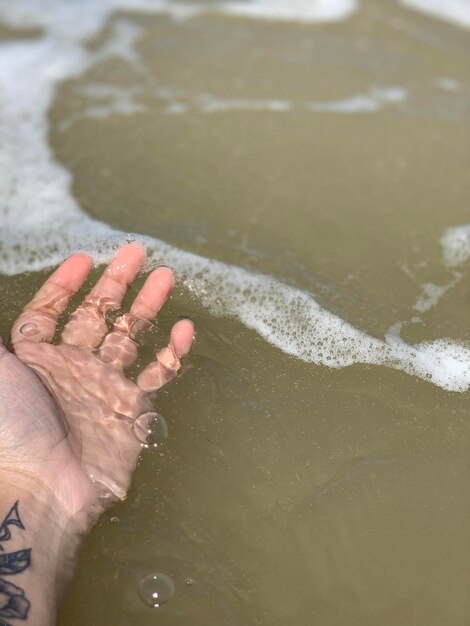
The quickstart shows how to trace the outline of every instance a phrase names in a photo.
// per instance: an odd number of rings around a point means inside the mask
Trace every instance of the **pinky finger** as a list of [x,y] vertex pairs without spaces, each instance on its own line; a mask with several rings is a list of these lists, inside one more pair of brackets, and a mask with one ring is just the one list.
[[147,366],[138,377],[137,382],[138,386],[145,392],[156,391],[176,377],[178,371],[181,365],[181,358],[188,354],[194,340],[195,332],[193,324],[190,320],[184,319],[176,323],[172,328],[169,345],[158,352],[156,360]]

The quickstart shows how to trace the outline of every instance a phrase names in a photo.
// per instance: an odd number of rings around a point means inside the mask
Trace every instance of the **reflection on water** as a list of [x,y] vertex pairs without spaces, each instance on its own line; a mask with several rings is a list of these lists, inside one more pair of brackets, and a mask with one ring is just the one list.
[[385,2],[252,0],[244,2],[181,2],[165,0],[92,0],[12,3],[0,0],[0,131],[2,243],[0,248],[1,332],[12,317],[10,298],[20,307],[51,265],[79,246],[103,261],[128,231],[144,239],[153,262],[174,265],[181,281],[169,309],[143,339],[144,356],[132,375],[151,357],[154,340],[163,344],[173,316],[192,316],[198,327],[197,345],[181,377],[160,393],[153,420],[142,416],[139,433],[152,429],[153,446],[145,452],[128,499],[104,518],[85,546],[78,575],[60,616],[61,624],[211,624],[458,625],[470,620],[466,586],[469,557],[468,517],[469,425],[465,392],[469,383],[467,261],[470,255],[468,219],[470,89],[468,1],[422,3],[415,0]]

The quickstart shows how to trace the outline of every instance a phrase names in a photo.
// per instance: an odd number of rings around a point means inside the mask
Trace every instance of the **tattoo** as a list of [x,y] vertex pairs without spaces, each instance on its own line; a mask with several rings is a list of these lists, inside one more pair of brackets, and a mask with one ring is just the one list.
[[[11,536],[10,530],[8,527],[12,525],[16,526],[24,530],[24,526],[19,516],[18,507],[19,501],[16,501],[4,519],[0,527],[0,542],[10,540]],[[0,550],[5,550],[0,544]]]
[[[26,621],[30,607],[30,601],[26,598],[24,590],[20,587],[0,577],[0,626],[13,626],[4,618],[14,618]],[[32,549],[28,548],[13,552],[0,554],[0,575],[4,576],[17,575],[24,571],[30,566]],[[18,509],[19,502],[17,500],[4,519],[0,527],[0,542],[9,541],[12,535],[9,527],[14,526],[26,530],[21,520]],[[0,549],[3,553],[4,548],[0,545]]]
[[24,591],[19,587],[0,578],[0,617],[5,618],[13,618],[26,619],[30,605],[29,601],[25,597]]
[[0,575],[8,575],[17,574],[23,571],[29,567],[31,558],[31,549],[25,549],[19,551],[0,555]]

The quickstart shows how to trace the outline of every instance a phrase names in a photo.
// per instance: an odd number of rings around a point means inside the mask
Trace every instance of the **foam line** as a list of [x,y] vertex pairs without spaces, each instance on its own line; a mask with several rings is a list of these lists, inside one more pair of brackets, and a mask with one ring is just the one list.
[[[6,11],[13,22],[32,4],[39,10],[36,23],[29,14],[30,25],[43,25],[47,32],[43,38],[0,44],[0,189],[0,217],[2,224],[2,238],[0,246],[0,270],[9,275],[47,268],[58,263],[71,252],[81,249],[88,250],[98,263],[108,261],[125,234],[88,217],[81,209],[72,195],[70,173],[55,160],[48,143],[48,112],[58,84],[81,74],[106,52],[110,55],[117,53],[111,40],[100,53],[88,53],[82,40],[99,30],[111,9],[125,4],[85,0],[60,4],[51,0],[25,0],[15,14],[17,4],[0,0],[0,17]],[[470,349],[447,339],[411,346],[392,333],[381,339],[372,337],[321,307],[310,294],[284,284],[274,278],[181,251],[157,239],[140,237],[150,251],[150,266],[163,261],[175,268],[184,285],[214,315],[235,317],[280,349],[306,362],[337,368],[359,363],[383,365],[410,373],[451,391],[465,391],[470,385]],[[132,50],[122,50],[122,46],[132,47],[133,38],[117,24],[115,35],[121,46],[119,52],[132,62]],[[450,260],[460,261],[466,254],[454,251],[447,254]],[[80,23],[78,8],[94,13],[94,22],[88,14]],[[452,233],[445,236],[445,250],[456,249],[450,243]],[[129,2],[126,6],[136,6],[138,2]],[[67,35],[74,24],[74,34]]]

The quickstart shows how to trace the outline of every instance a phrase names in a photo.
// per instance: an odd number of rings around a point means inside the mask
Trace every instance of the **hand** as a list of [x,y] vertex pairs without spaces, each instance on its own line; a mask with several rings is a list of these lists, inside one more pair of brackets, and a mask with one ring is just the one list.
[[145,320],[153,319],[168,299],[174,284],[173,272],[164,266],[153,271],[134,300],[129,313],[121,315],[109,331],[105,318],[105,312],[119,310],[127,289],[145,263],[145,252],[139,244],[128,244],[122,248],[83,302],[70,316],[57,345],[53,344],[57,322],[73,295],[81,288],[91,268],[91,259],[81,252],[69,258],[53,273],[22,312],[13,327],[9,351],[0,345],[0,472],[14,473],[15,480],[38,485],[57,500],[70,520],[80,511],[94,519],[110,501],[124,498],[142,446],[133,429],[135,418],[151,409],[153,392],[177,375],[181,358],[189,352],[194,336],[194,329],[190,320],[180,320],[173,327],[169,344],[139,376],[136,384],[126,378],[123,371],[137,358],[138,346],[134,340]]

